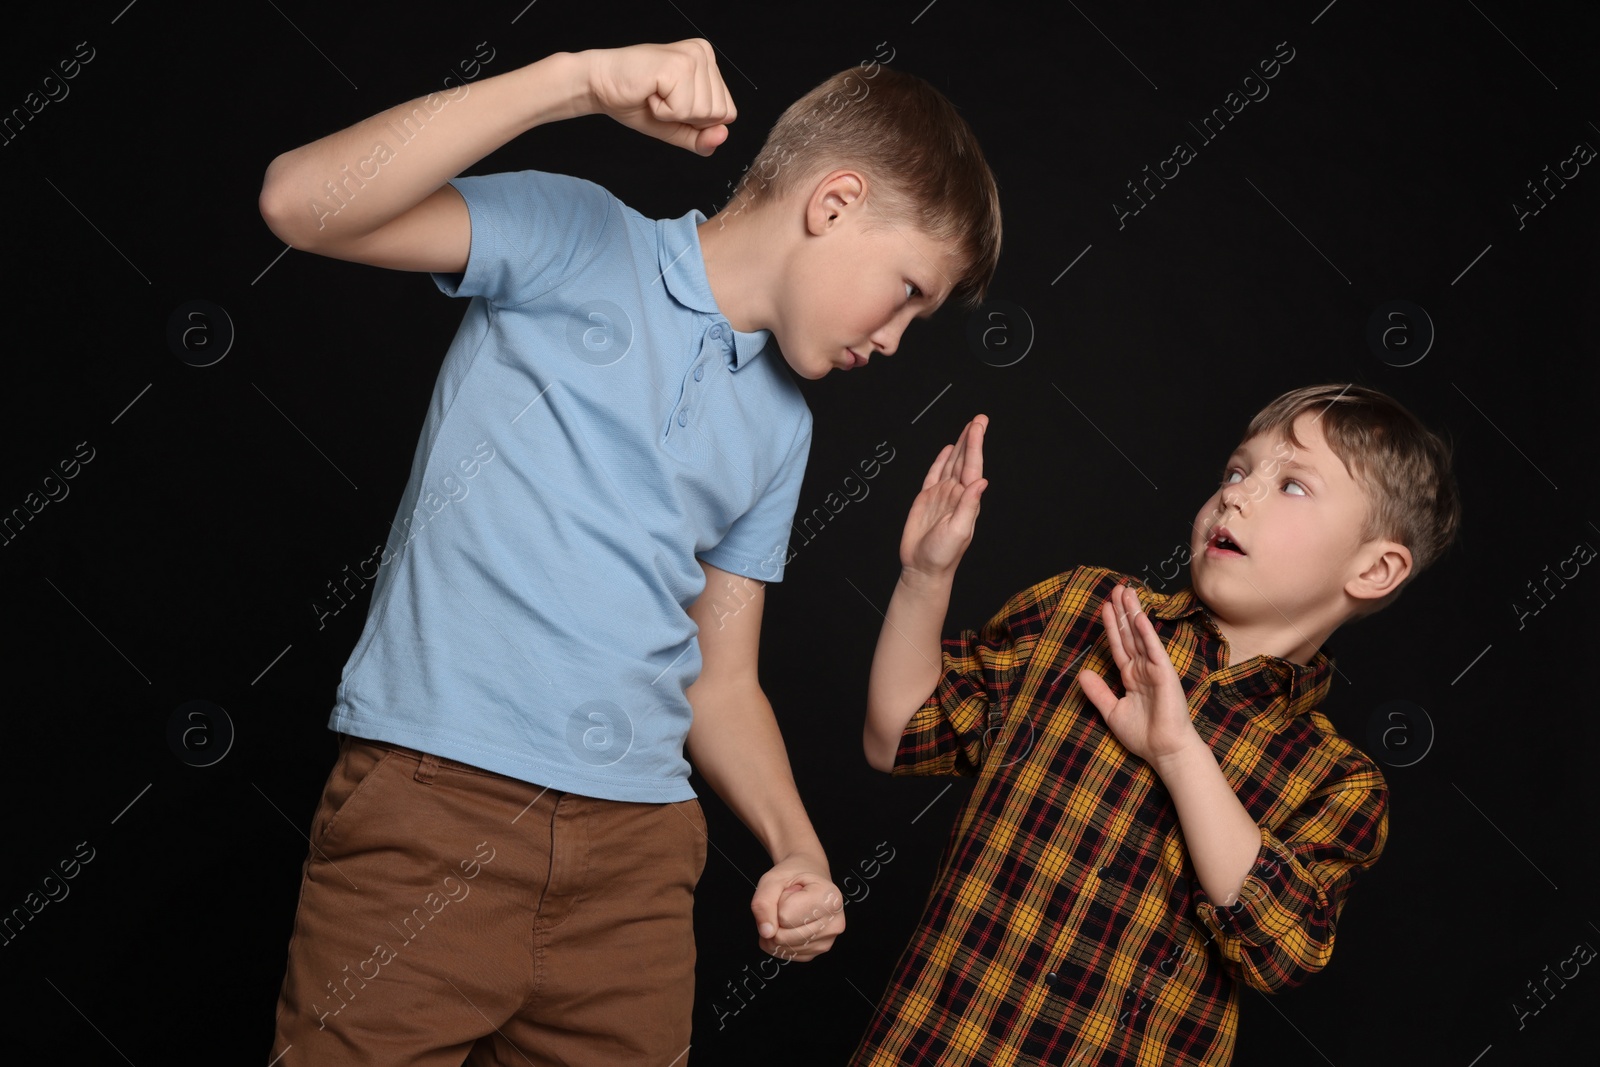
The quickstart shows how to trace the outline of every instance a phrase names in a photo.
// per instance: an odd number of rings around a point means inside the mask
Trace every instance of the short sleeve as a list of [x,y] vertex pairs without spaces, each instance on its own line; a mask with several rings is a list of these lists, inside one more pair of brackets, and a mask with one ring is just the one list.
[[493,304],[508,306],[527,302],[552,288],[558,281],[579,267],[601,247],[605,227],[623,222],[619,202],[606,190],[593,182],[565,175],[530,170],[479,176],[458,177],[450,181],[467,203],[471,227],[471,244],[466,270],[460,274],[433,273],[434,282],[446,295],[465,297],[483,296]]
[[800,420],[786,455],[766,490],[752,507],[735,521],[717,545],[700,553],[699,558],[720,569],[764,582],[781,582],[789,556],[788,544],[811,445],[812,423],[810,411],[802,409]]
[[980,630],[967,630],[942,642],[941,657],[943,671],[933,693],[908,722],[900,740],[892,773],[902,775],[976,775],[993,740],[998,734],[1038,642],[1069,583],[1070,575],[1059,575],[1012,596]]

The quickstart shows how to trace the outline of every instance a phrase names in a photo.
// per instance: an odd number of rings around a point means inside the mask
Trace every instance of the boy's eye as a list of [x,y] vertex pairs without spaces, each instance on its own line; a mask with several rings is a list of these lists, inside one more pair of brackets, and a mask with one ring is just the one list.
[[1230,469],[1224,473],[1222,484],[1226,485],[1235,483],[1243,479],[1243,473],[1236,469]]
[[1286,492],[1291,489],[1298,491],[1295,495],[1308,495],[1305,487],[1300,483],[1292,480],[1288,480],[1283,484],[1283,488]]
[[907,290],[907,298],[910,299],[921,295],[921,290],[915,285],[909,281],[904,283]]

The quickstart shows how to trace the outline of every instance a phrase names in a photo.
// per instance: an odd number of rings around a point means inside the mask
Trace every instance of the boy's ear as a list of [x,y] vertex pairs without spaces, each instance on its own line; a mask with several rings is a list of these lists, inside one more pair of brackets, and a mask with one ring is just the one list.
[[1394,593],[1411,572],[1413,564],[1412,554],[1406,546],[1390,540],[1379,540],[1370,543],[1364,557],[1367,561],[1365,567],[1345,584],[1345,593],[1360,600],[1380,600]]
[[842,169],[824,175],[815,188],[806,208],[806,223],[808,232],[813,235],[820,236],[836,225],[845,209],[858,202],[865,195],[867,184],[865,177],[856,170]]

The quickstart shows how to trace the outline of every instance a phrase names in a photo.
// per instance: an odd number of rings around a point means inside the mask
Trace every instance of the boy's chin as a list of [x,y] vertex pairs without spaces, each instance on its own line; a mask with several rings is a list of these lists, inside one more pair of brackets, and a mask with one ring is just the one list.
[[799,376],[805,379],[815,381],[826,377],[832,372],[838,368],[833,364],[822,362],[814,365],[810,365],[789,360],[789,367]]

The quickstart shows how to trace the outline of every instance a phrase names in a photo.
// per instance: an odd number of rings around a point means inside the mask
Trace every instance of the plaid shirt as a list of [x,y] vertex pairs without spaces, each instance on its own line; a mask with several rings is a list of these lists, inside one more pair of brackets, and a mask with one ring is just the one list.
[[1171,797],[1151,768],[1120,745],[1074,680],[1079,668],[1092,668],[1122,693],[1098,609],[1123,574],[1083,566],[1017,593],[982,630],[944,641],[943,676],[900,740],[894,773],[975,775],[978,779],[945,847],[928,904],[852,1063],[856,1065],[1059,1064],[1083,1065],[1228,1064],[1237,1034],[1239,981],[1267,993],[1296,985],[1329,962],[1339,913],[1356,873],[1376,862],[1387,835],[1387,789],[1377,765],[1340,736],[1317,707],[1328,691],[1333,663],[1319,652],[1309,666],[1266,655],[1224,666],[1226,643],[1191,588],[1169,596],[1138,592],[1183,684],[1194,724],[1262,833],[1261,847],[1233,907],[1213,906],[1194,874]]

